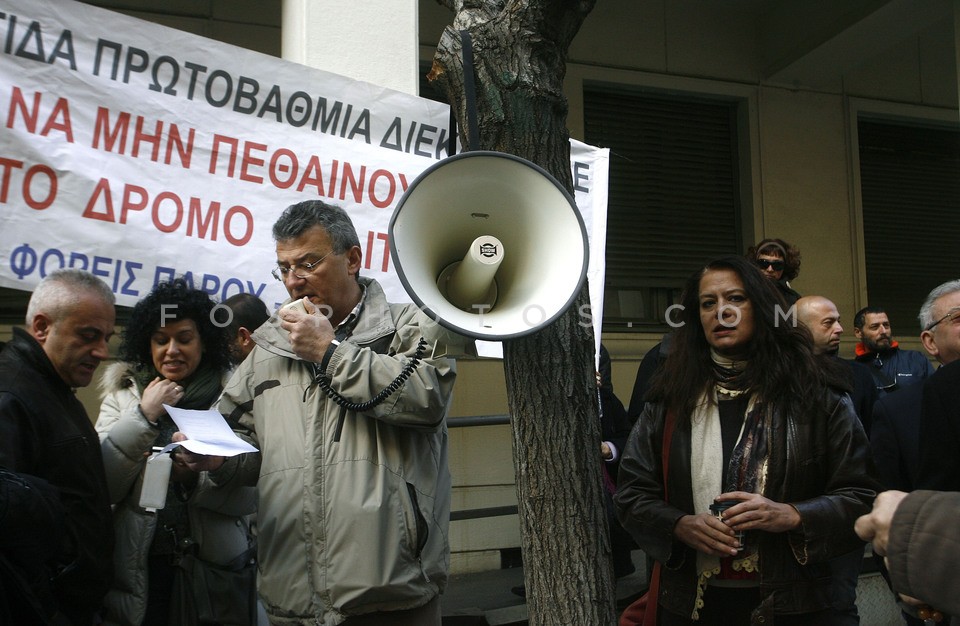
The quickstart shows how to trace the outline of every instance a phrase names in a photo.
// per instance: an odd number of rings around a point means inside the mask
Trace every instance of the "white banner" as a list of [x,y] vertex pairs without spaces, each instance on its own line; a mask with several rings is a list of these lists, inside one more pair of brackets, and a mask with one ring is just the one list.
[[[296,202],[318,198],[344,207],[354,220],[363,248],[363,274],[381,281],[391,301],[409,301],[388,257],[387,229],[395,205],[416,175],[447,154],[449,106],[67,0],[0,0],[3,55],[0,71],[0,286],[31,291],[44,275],[62,267],[86,269],[101,277],[116,293],[119,305],[131,306],[157,283],[182,274],[220,301],[241,291],[258,294],[272,309],[287,297],[282,285],[269,275],[276,258],[270,229],[283,208]],[[607,152],[574,142],[572,160],[577,199],[589,231],[605,234],[606,192]],[[602,278],[602,235],[599,256]]]
[[609,168],[609,149],[599,149],[575,140],[571,140],[571,158],[575,201],[583,217],[590,245],[590,254],[587,274],[591,311],[581,313],[581,319],[590,322],[594,330],[596,367],[599,372],[599,358],[602,322],[605,266],[605,253]]

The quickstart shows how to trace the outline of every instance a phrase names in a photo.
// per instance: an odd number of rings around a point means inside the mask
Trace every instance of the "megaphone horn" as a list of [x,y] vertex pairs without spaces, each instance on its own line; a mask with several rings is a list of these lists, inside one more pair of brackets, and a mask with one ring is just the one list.
[[403,286],[414,301],[444,327],[471,338],[495,341],[520,337],[536,331],[553,322],[570,306],[584,282],[589,258],[586,230],[576,204],[564,188],[542,168],[517,156],[492,151],[469,151],[444,159],[426,170],[411,183],[396,207],[388,228],[391,254]]

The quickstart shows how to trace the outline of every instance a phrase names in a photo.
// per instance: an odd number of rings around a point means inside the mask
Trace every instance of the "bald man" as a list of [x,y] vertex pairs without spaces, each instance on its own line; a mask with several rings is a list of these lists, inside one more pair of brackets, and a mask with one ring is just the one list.
[[824,296],[812,295],[801,297],[796,304],[797,320],[809,330],[813,338],[814,350],[817,354],[830,356],[849,366],[853,389],[851,395],[855,409],[866,433],[870,435],[870,423],[873,412],[873,406],[879,395],[868,367],[861,363],[838,358],[841,336],[844,330],[840,322],[840,314],[835,304]]
[[[799,298],[796,303],[797,321],[809,330],[813,339],[814,352],[826,358],[835,359],[848,387],[852,387],[851,396],[856,411],[865,430],[869,435],[869,424],[877,391],[871,374],[863,364],[840,359],[838,355],[841,335],[844,331],[840,321],[840,314],[835,304],[825,297],[813,295]],[[844,624],[859,624],[859,617],[856,605],[856,588],[864,551],[857,549],[848,554],[832,559],[830,563],[834,594],[833,607],[844,614]]]

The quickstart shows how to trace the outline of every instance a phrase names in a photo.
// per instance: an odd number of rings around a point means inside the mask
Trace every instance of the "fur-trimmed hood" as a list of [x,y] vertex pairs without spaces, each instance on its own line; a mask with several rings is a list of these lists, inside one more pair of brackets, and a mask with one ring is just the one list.
[[135,366],[132,362],[117,361],[105,366],[102,374],[97,385],[98,393],[102,401],[109,393],[130,387],[134,384],[133,377],[135,370]]

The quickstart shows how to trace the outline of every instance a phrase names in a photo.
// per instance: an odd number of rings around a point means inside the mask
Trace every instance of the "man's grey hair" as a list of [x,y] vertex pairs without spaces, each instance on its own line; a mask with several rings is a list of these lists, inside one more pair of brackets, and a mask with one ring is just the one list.
[[86,271],[75,269],[61,269],[53,272],[43,279],[33,292],[28,303],[25,320],[28,327],[32,325],[33,321],[38,314],[42,313],[49,316],[54,322],[68,316],[72,308],[76,303],[79,293],[89,293],[99,297],[105,302],[114,305],[116,301],[115,296],[108,285],[94,275]]
[[334,254],[342,254],[354,246],[360,246],[358,235],[350,217],[341,207],[316,200],[308,200],[287,207],[274,225],[272,230],[274,239],[278,241],[285,241],[299,237],[307,230],[315,226],[321,226],[330,238]]
[[936,300],[944,296],[960,291],[960,279],[956,279],[944,283],[933,289],[928,295],[921,307],[918,317],[921,329],[925,330],[937,320],[933,320],[933,308]]

